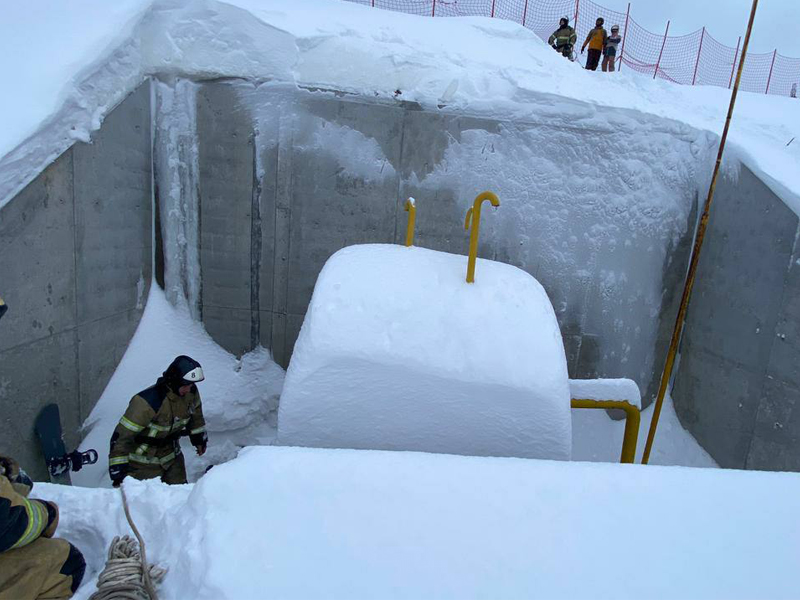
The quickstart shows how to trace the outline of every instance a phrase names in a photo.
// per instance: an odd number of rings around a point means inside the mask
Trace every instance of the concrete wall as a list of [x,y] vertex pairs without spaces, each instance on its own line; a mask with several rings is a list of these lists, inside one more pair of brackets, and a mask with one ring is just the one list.
[[[235,80],[198,83],[196,116],[199,151],[201,310],[205,326],[218,343],[238,355],[260,343],[272,350],[279,364],[287,365],[320,269],[335,250],[356,243],[403,243],[407,218],[402,201],[410,194],[418,198],[417,245],[465,255],[469,241],[462,225],[466,208],[478,192],[486,188],[497,190],[504,205],[496,212],[487,211],[481,229],[480,255],[517,265],[538,277],[552,298],[564,335],[572,377],[623,376],[637,379],[646,398],[655,394],[657,366],[663,359],[689,251],[687,234],[696,202],[695,166],[704,167],[696,132],[678,124],[619,112],[617,129],[598,129],[595,123],[507,122],[471,117],[444,110],[430,112],[410,103],[386,103]],[[608,188],[629,194],[618,204],[614,191],[610,202],[583,201],[586,191],[601,175],[609,179]],[[635,147],[637,139],[663,149],[660,164],[646,164],[648,153]],[[630,217],[620,218],[620,205],[633,201]],[[630,137],[630,127],[651,135]],[[597,162],[600,147],[606,157],[604,165]]]
[[794,407],[800,404],[800,250],[797,243],[799,233],[797,216],[756,177],[743,166],[737,179],[721,179],[711,211],[708,232],[698,268],[697,280],[689,308],[673,395],[679,418],[710,454],[724,467],[800,471],[800,410]]
[[33,421],[43,405],[54,402],[60,406],[66,442],[70,450],[79,442],[78,428],[95,404],[123,354],[141,316],[150,282],[151,261],[151,161],[149,84],[144,84],[109,115],[91,144],[76,143],[0,211],[0,292],[10,308],[0,323],[0,453],[12,453],[35,478],[46,479],[46,472],[33,430]]

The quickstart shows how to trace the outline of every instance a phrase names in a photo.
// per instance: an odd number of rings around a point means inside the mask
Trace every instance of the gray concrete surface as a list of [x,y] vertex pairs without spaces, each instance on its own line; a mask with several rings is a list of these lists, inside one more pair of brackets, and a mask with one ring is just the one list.
[[[503,206],[498,212],[488,211],[482,223],[480,255],[514,264],[538,277],[552,298],[564,335],[571,377],[631,377],[639,382],[646,400],[656,392],[654,365],[662,362],[666,345],[654,342],[668,337],[677,306],[675,291],[687,266],[689,224],[694,222],[695,189],[691,180],[669,181],[670,175],[647,171],[640,179],[660,188],[641,194],[641,205],[661,216],[645,235],[635,217],[628,224],[611,210],[582,200],[581,184],[531,177],[539,160],[556,164],[563,158],[540,146],[564,128],[547,122],[513,123],[467,116],[451,111],[427,111],[412,103],[384,102],[237,80],[222,80],[197,83],[197,127],[200,162],[199,189],[203,321],[213,338],[232,353],[241,354],[261,342],[286,367],[319,271],[329,256],[342,247],[358,243],[402,243],[405,233],[404,199],[411,194],[418,198],[417,245],[465,255],[468,238],[463,229],[464,212],[474,196],[485,188],[499,190]],[[572,125],[561,147],[569,148],[568,166],[576,171],[562,176],[582,183],[596,171],[598,147],[627,148],[630,137],[624,132],[631,115],[620,113],[619,132]],[[667,127],[634,116],[631,126],[652,129],[651,144],[663,144],[667,156],[676,142],[686,145],[686,163],[698,161],[691,146],[696,133],[674,125]],[[615,164],[616,151],[608,151],[606,170],[619,176],[629,166]],[[481,156],[502,153],[502,171]],[[648,194],[667,198],[666,207],[650,206]],[[629,184],[613,177],[609,188]],[[530,189],[508,184],[522,180]],[[683,162],[671,170],[688,169]]]
[[722,467],[800,471],[800,412],[793,409],[800,399],[800,264],[798,217],[747,168],[742,167],[738,178],[723,178],[719,183],[710,216],[708,233],[698,268],[697,279],[689,308],[673,395],[678,417]]
[[67,446],[71,449],[79,442],[79,426],[88,415],[114,371],[136,327],[145,304],[152,264],[150,103],[149,84],[144,84],[108,116],[90,144],[76,143],[0,211],[0,292],[10,308],[0,323],[0,453],[12,453],[37,480],[47,475],[33,431],[33,422],[41,407],[55,401],[60,407]]

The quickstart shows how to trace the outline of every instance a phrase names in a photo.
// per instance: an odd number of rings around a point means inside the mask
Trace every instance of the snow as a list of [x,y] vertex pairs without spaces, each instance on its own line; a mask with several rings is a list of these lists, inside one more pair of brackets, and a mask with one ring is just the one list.
[[[146,75],[161,74],[191,77],[244,77],[381,98],[414,101],[430,108],[446,102],[448,110],[509,120],[562,121],[574,127],[603,117],[605,107],[617,107],[679,121],[718,137],[727,111],[729,92],[720,88],[678,86],[623,70],[610,76],[584,71],[558,56],[531,32],[512,22],[475,17],[431,19],[327,0],[286,3],[279,0],[237,0],[184,3],[177,0],[119,1],[112,10],[99,0],[83,0],[80,8],[34,0],[10,11],[0,25],[0,54],[7,77],[16,93],[4,96],[0,120],[0,202],[4,202],[75,138],[85,139],[112,107]],[[787,143],[800,135],[799,103],[789,98],[742,93],[730,132],[728,160],[741,159],[796,211],[800,213],[800,145]],[[18,47],[36,48],[23,54],[15,51]]]
[[600,401],[609,400],[624,401],[641,409],[641,393],[635,382],[629,379],[596,379],[580,380],[570,379],[569,384],[571,397],[575,399],[596,400]]
[[532,276],[511,265],[478,259],[474,284],[465,283],[466,257],[419,248],[388,245],[364,245],[345,248],[330,258],[320,274],[288,370],[279,408],[278,437],[281,444],[321,447],[414,450],[488,456],[510,456],[569,459],[570,453],[570,396],[565,355],[559,327],[546,292]]
[[206,379],[199,386],[210,442],[205,456],[197,457],[187,438],[181,438],[190,482],[194,480],[208,467],[234,458],[241,446],[272,443],[275,437],[278,402],[284,376],[283,370],[273,362],[267,349],[259,348],[238,359],[218,346],[205,331],[202,324],[192,319],[186,305],[172,306],[158,286],[153,285],[139,326],[118,367],[84,425],[85,436],[80,446],[82,450],[93,448],[99,452],[98,463],[72,475],[73,483],[83,486],[111,486],[108,476],[108,446],[112,433],[133,395],[152,385],[176,356],[186,354],[199,361],[203,368]]
[[[195,485],[167,487],[159,482],[125,481],[133,516],[147,543],[148,559],[170,569],[159,595],[164,599],[325,598],[727,598],[793,598],[797,588],[796,558],[800,552],[800,524],[795,513],[800,484],[799,474],[711,469],[561,462],[395,452],[258,447],[244,450],[236,460],[214,468]],[[88,575],[76,598],[88,599],[113,535],[128,533],[118,492],[36,484],[34,495],[56,501],[61,509],[60,535],[73,541],[87,555]]]

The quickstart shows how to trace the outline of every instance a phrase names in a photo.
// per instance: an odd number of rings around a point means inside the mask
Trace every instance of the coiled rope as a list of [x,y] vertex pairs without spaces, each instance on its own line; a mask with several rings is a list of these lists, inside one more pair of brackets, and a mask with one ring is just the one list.
[[128,535],[115,537],[110,544],[106,566],[98,579],[96,591],[89,600],[158,600],[155,586],[161,583],[167,573],[166,569],[147,563],[145,543],[132,519],[124,489],[120,487],[125,515],[136,538],[135,540]]

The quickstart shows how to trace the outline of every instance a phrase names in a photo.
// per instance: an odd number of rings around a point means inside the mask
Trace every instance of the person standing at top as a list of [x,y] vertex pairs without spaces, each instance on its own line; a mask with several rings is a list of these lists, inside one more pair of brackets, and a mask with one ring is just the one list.
[[571,58],[572,50],[577,40],[577,36],[573,27],[569,26],[569,19],[566,17],[561,17],[559,27],[550,37],[547,43],[567,58]]
[[582,46],[581,53],[585,51],[587,45],[589,46],[589,50],[586,63],[586,69],[595,71],[599,64],[601,55],[606,45],[608,35],[603,26],[605,20],[601,17],[596,20],[596,26],[588,34]]
[[621,36],[619,34],[619,25],[613,25],[611,28],[611,35],[607,38],[605,48],[603,53],[602,72],[614,72],[617,52],[617,48],[622,40]]

